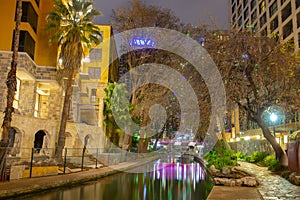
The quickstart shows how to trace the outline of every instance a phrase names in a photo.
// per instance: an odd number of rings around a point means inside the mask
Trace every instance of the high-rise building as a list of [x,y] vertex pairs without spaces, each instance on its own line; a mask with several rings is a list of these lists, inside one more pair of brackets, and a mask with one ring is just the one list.
[[[280,42],[291,42],[294,46],[295,53],[298,53],[300,46],[300,0],[229,0],[229,4],[231,24],[231,29],[238,32],[249,31],[256,35],[278,37]],[[235,131],[232,132],[232,136],[237,142],[240,139],[248,140],[255,139],[261,140],[262,132],[258,125],[247,118],[247,114],[236,106],[230,111],[232,112],[231,117],[232,122]],[[278,143],[283,146],[286,145],[288,134],[299,129],[299,123],[300,115],[299,111],[292,116],[286,117],[282,119],[282,124],[276,124],[276,131],[274,126],[272,131]]]
[[244,29],[252,29],[256,33],[263,35],[267,35],[274,34],[279,36],[281,40],[285,42],[290,41],[294,43],[296,50],[300,48],[300,6],[300,0],[229,0],[230,7],[231,13],[231,28],[234,30],[241,31]]

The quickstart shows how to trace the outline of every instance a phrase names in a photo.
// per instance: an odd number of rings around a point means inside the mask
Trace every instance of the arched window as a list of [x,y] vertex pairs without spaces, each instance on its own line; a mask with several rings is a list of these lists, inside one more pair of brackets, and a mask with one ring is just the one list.
[[43,145],[44,137],[46,134],[44,131],[41,130],[39,131],[35,134],[35,138],[34,143],[35,152],[39,153]]
[[14,128],[11,128],[9,132],[9,136],[8,140],[9,138],[8,143],[8,147],[11,148],[14,146],[15,137],[16,131]]

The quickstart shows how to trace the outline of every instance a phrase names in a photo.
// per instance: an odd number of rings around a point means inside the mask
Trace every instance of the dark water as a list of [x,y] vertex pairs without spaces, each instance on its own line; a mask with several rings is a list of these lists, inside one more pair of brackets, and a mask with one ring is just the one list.
[[19,197],[14,199],[31,200],[100,200],[161,200],[171,200],[176,199],[180,200],[197,199],[197,200],[206,199],[213,186],[205,172],[198,163],[187,164],[168,162],[156,161],[141,169],[153,169],[153,171],[141,173],[121,173],[103,178],[93,182],[83,183],[82,185],[59,189],[36,194],[24,197]]

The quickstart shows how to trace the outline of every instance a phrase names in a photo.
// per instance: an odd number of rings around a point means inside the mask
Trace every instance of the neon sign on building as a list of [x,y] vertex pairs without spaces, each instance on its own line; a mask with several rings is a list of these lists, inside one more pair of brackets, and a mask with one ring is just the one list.
[[152,47],[154,46],[154,42],[153,40],[149,38],[144,38],[136,37],[131,39],[129,44],[131,45],[129,46],[142,47]]

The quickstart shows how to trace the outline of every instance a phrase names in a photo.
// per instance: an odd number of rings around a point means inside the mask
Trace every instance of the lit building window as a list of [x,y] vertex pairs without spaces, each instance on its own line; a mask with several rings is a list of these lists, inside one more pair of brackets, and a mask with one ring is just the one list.
[[265,11],[266,6],[265,1],[262,1],[259,6],[259,12],[260,14]]
[[34,117],[38,117],[39,107],[39,96],[40,96],[37,92],[35,102],[34,113]]
[[16,110],[17,109],[19,108],[19,104],[20,90],[20,79],[17,78],[17,82],[16,91],[14,97],[13,106]]

